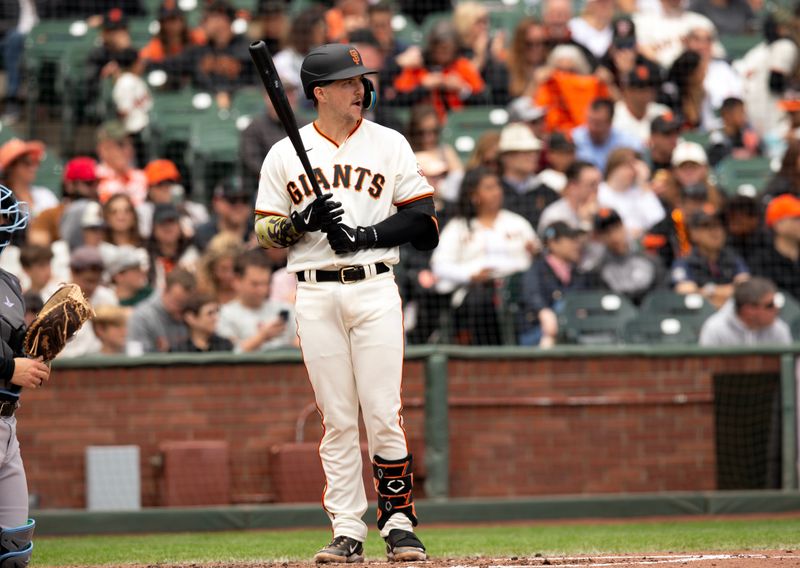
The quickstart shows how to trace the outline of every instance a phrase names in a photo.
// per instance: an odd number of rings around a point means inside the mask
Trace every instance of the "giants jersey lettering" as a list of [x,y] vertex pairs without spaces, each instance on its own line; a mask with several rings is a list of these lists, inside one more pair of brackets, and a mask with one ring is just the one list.
[[[300,129],[300,134],[319,186],[323,193],[333,192],[333,199],[342,203],[344,211],[342,222],[350,227],[374,225],[396,213],[398,206],[432,195],[434,191],[420,171],[411,147],[403,136],[395,131],[363,119],[347,139],[339,146],[318,129],[314,123]],[[268,153],[262,167],[256,203],[256,214],[288,216],[292,211],[302,211],[315,199],[310,182],[288,137],[275,144]],[[362,250],[349,255],[336,255],[330,247],[324,234],[318,231],[305,234],[302,239],[290,247],[287,268],[291,272],[313,269],[328,269],[381,262],[396,264],[399,260],[399,248]]]

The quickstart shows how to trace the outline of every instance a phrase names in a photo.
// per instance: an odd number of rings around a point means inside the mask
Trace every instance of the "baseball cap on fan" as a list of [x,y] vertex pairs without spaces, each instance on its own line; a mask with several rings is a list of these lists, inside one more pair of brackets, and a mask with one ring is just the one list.
[[128,21],[126,16],[120,7],[115,7],[111,9],[104,15],[102,23],[102,29],[108,31],[119,30],[128,28]]
[[377,70],[365,67],[361,55],[354,46],[346,44],[325,44],[312,49],[304,59],[302,63],[300,75],[304,93],[309,100],[313,100],[313,88],[322,83],[332,82],[338,80],[351,78],[367,74],[377,73]]

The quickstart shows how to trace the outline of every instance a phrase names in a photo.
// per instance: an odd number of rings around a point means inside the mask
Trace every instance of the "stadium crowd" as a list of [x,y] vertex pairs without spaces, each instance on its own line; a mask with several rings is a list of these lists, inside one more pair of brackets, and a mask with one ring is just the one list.
[[[186,165],[152,153],[147,138],[154,98],[167,91],[189,88],[210,94],[219,109],[228,109],[241,91],[257,86],[246,46],[252,38],[265,39],[300,120],[312,110],[299,94],[301,61],[312,46],[326,42],[352,42],[375,74],[381,102],[365,117],[405,133],[435,194],[441,232],[440,246],[430,254],[404,247],[397,270],[409,343],[444,342],[551,346],[565,339],[561,314],[566,296],[577,291],[606,291],[637,307],[656,291],[669,290],[721,310],[709,329],[695,335],[707,344],[722,343],[720,327],[740,326],[739,342],[791,341],[787,324],[776,324],[776,294],[800,299],[800,6],[763,6],[759,0],[587,0],[578,13],[570,0],[541,0],[533,11],[497,25],[494,3],[467,2],[339,0],[297,8],[281,0],[258,1],[249,12],[222,0],[204,2],[196,28],[174,0],[157,5],[158,32],[142,45],[133,45],[129,19],[148,13],[137,1],[56,2],[21,0],[2,3],[6,84],[3,124],[14,125],[25,103],[25,38],[40,20],[56,17],[83,18],[98,29],[99,41],[84,63],[90,98],[110,97],[112,109],[97,128],[93,153],[66,157],[60,188],[37,185],[37,169],[48,149],[41,141],[12,138],[0,146],[0,181],[29,205],[32,219],[25,234],[0,257],[3,266],[20,277],[31,315],[60,282],[77,281],[98,313],[61,356],[182,351],[260,351],[296,345],[292,306],[296,279],[285,271],[286,251],[259,249],[253,236],[253,203],[263,156],[285,134],[270,106],[241,132],[236,173],[215,179],[208,203],[201,203]],[[443,136],[460,112],[503,108],[507,115],[495,128],[482,128],[468,157]],[[758,187],[735,175],[737,163],[777,165]],[[394,34],[399,14],[425,32],[421,45],[408,44]],[[753,46],[736,60],[726,52],[722,37],[749,37]]]

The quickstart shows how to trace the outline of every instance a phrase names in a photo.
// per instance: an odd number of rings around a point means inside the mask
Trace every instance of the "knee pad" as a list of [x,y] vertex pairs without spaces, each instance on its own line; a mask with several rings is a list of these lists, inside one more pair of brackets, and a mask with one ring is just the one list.
[[387,460],[375,455],[372,461],[375,486],[378,497],[378,509],[377,526],[381,530],[393,514],[401,513],[406,515],[414,526],[418,525],[413,498],[412,456],[410,454],[404,458],[397,460]]
[[32,539],[35,527],[35,521],[31,518],[27,524],[22,526],[0,530],[0,568],[25,568],[28,564],[32,555],[33,545]]

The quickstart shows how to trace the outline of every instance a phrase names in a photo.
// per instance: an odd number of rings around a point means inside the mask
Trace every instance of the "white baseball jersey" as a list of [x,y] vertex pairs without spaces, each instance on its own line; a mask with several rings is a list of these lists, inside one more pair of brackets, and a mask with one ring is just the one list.
[[[419,168],[410,145],[400,133],[367,120],[362,119],[344,142],[340,146],[318,129],[315,122],[304,127],[299,131],[322,194],[332,191],[334,200],[342,203],[344,211],[342,222],[351,227],[374,225],[394,214],[399,206],[433,195],[433,190]],[[287,216],[293,211],[302,211],[316,198],[300,161],[288,137],[275,144],[268,153],[262,167],[255,210],[258,214]],[[373,248],[346,255],[335,255],[322,231],[314,231],[306,234],[290,248],[287,267],[288,272],[335,268],[381,262],[396,264],[399,260],[399,248]]]

